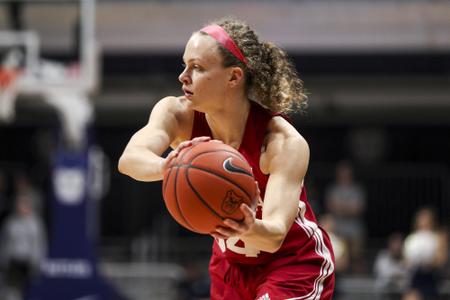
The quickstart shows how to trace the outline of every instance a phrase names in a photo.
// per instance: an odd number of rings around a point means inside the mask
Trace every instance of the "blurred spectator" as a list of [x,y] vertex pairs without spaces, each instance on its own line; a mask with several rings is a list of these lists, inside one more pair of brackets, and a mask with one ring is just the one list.
[[364,264],[362,260],[362,252],[364,241],[365,229],[362,220],[366,205],[366,199],[365,192],[361,186],[354,182],[353,174],[353,170],[351,166],[348,162],[343,161],[338,164],[336,170],[336,178],[334,183],[327,189],[325,197],[325,205],[327,210],[336,220],[335,232],[345,240],[349,248],[350,258],[350,266],[353,271],[361,272],[364,268]]
[[440,272],[447,260],[447,236],[445,232],[439,229],[436,218],[435,211],[429,207],[425,207],[418,210],[414,219],[413,231],[409,234],[405,240],[404,251],[405,258],[411,275],[410,283],[404,299],[438,299],[438,289],[440,278]]
[[376,279],[375,285],[376,291],[382,298],[380,299],[399,299],[399,297],[406,288],[407,278],[408,273],[403,256],[403,236],[399,233],[393,233],[388,239],[387,248],[382,250],[378,253],[374,263],[374,272]]
[[347,246],[345,242],[335,231],[335,220],[333,216],[329,214],[324,214],[319,219],[319,223],[322,228],[327,232],[330,238],[332,244],[335,257],[335,270],[338,272],[345,272],[347,269],[349,261],[349,255]]
[[332,245],[335,258],[335,286],[334,299],[339,300],[342,293],[340,289],[340,283],[339,281],[343,273],[346,272],[349,264],[349,255],[348,248],[346,243],[335,231],[335,221],[333,216],[329,214],[325,214],[319,217],[319,225],[328,233]]
[[25,196],[25,198],[29,199],[34,210],[38,215],[42,215],[43,209],[43,200],[41,192],[33,186],[29,179],[25,173],[17,173],[14,178],[14,186],[16,197]]
[[417,290],[410,290],[406,292],[402,299],[405,300],[426,300],[428,299],[424,299],[421,295]]
[[0,299],[10,300],[17,299],[22,299],[22,294],[32,276],[38,269],[40,263],[44,257],[46,250],[46,234],[40,218],[35,214],[31,199],[25,194],[19,194],[16,198],[15,209],[12,215],[7,218],[2,229],[0,237],[0,266],[4,270],[6,287],[0,297]]

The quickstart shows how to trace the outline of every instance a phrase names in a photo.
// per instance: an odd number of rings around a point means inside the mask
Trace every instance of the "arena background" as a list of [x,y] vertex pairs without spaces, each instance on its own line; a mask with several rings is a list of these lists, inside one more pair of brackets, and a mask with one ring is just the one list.
[[[40,57],[65,68],[63,73],[83,67],[83,49],[93,49],[92,86],[84,89],[95,115],[87,129],[101,155],[101,187],[93,208],[88,210],[88,222],[95,224],[95,258],[93,262],[118,291],[129,299],[200,299],[208,297],[207,266],[212,238],[193,234],[178,226],[166,211],[161,195],[161,184],[137,182],[117,172],[117,161],[132,134],[146,123],[151,108],[162,96],[181,94],[177,77],[181,69],[183,48],[191,33],[210,20],[229,15],[245,20],[258,32],[261,39],[273,41],[283,47],[293,59],[309,94],[309,107],[306,114],[293,116],[294,125],[310,144],[311,160],[306,180],[310,201],[318,217],[333,214],[327,205],[327,192],[334,183],[336,167],[344,161],[353,167],[355,180],[364,192],[365,204],[357,217],[364,233],[359,254],[351,258],[339,273],[338,287],[339,299],[387,299],[386,293],[391,293],[392,299],[400,299],[406,288],[403,284],[379,291],[374,266],[378,252],[385,247],[389,236],[399,232],[404,238],[412,231],[414,215],[420,207],[431,206],[436,210],[440,231],[446,237],[450,215],[450,1],[396,0],[370,1],[335,0],[297,1],[167,1],[84,0],[78,1],[0,1],[0,48],[3,60],[13,48],[26,51],[23,45],[12,45],[3,38],[2,31],[34,31],[40,38]],[[36,93],[22,95],[18,90],[15,117],[0,124],[1,227],[13,212],[20,179],[28,181],[41,200],[38,212],[43,220],[50,245],[55,211],[51,203],[54,180],[51,164],[60,141],[61,113]],[[450,276],[447,260],[443,259],[440,266],[439,299],[450,299]],[[82,3],[88,6],[88,18],[93,18],[92,39],[83,40]],[[3,279],[6,266],[0,265],[0,294],[8,289]],[[21,17],[14,18],[11,7],[20,2]],[[26,70],[29,65],[23,63],[13,68]]]

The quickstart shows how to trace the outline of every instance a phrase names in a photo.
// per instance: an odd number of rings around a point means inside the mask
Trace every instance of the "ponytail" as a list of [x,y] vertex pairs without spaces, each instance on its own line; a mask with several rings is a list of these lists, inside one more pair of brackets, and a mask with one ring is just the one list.
[[304,92],[303,85],[303,81],[299,78],[294,66],[285,52],[274,44],[269,42],[260,42],[261,52],[261,59],[259,63],[255,65],[251,73],[252,81],[250,87],[250,93],[255,96],[255,100],[274,112],[287,113],[298,110],[303,111],[306,107],[307,97]]
[[210,23],[216,24],[223,28],[236,44],[246,59],[246,63],[241,61],[227,49],[218,43],[219,52],[222,54],[224,67],[235,66],[241,67],[245,71],[248,97],[254,101],[259,103],[268,109],[275,113],[288,113],[299,110],[302,111],[306,108],[307,97],[303,88],[303,82],[299,77],[292,62],[291,62],[286,53],[274,44],[269,42],[259,42],[256,33],[244,22],[231,18],[226,18]]

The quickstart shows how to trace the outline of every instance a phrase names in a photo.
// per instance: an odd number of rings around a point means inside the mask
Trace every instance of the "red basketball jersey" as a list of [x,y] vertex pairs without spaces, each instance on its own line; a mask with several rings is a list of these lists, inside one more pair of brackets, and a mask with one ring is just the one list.
[[[223,255],[230,263],[247,264],[263,264],[294,253],[300,253],[307,259],[313,256],[319,256],[323,258],[324,263],[323,268],[328,269],[323,271],[332,272],[333,266],[333,256],[328,236],[318,226],[313,212],[308,202],[305,188],[303,188],[299,200],[299,209],[298,214],[285,239],[280,249],[274,253],[270,253],[250,248],[237,238],[232,238],[225,240],[215,240],[213,255]],[[248,117],[242,142],[238,150],[248,161],[253,170],[255,178],[258,182],[261,193],[261,198],[264,199],[265,191],[269,176],[262,173],[259,166],[261,151],[266,133],[268,123],[274,115],[255,102],[251,101],[251,108]],[[206,120],[205,114],[195,111],[193,129],[191,138],[202,136],[213,136]],[[258,206],[256,217],[261,219],[262,213],[262,206]],[[315,243],[316,245],[312,247],[305,247],[309,243]],[[315,251],[307,250],[305,249],[315,249]],[[306,251],[298,251],[304,249]]]

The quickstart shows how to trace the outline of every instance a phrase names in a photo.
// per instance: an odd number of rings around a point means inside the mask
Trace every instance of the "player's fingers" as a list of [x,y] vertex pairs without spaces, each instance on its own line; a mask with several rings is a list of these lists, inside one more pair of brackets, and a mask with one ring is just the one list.
[[173,151],[172,151],[168,154],[167,159],[169,161],[173,160],[178,154],[179,153],[175,150]]
[[201,142],[205,142],[210,140],[210,137],[203,136],[205,137],[198,137],[191,140],[184,141],[180,143],[174,151],[175,153],[175,157],[184,149],[192,146]]
[[167,156],[164,161],[162,167],[164,172],[167,168],[169,168],[172,163],[176,157],[177,156],[177,152],[175,151],[171,151]]
[[249,226],[244,222],[239,223],[235,221],[228,219],[226,219],[222,222],[226,225],[231,228],[235,231],[235,235],[241,235],[248,231],[249,230]]
[[211,140],[211,138],[207,136],[203,136],[201,137],[197,137],[193,139],[192,138],[192,142],[206,142],[210,140]]
[[245,203],[242,203],[240,207],[241,211],[244,213],[244,217],[251,216],[253,216],[253,212],[249,206]]
[[203,137],[198,137],[191,140],[192,144],[192,145],[196,145],[202,143],[207,142],[211,140],[211,138],[206,136],[201,136]]
[[176,158],[182,150],[191,146],[192,146],[192,141],[188,140],[190,141],[185,141],[180,143],[177,147],[177,148],[172,151],[172,153],[173,151]]
[[221,227],[223,226],[217,226],[216,228],[216,232],[226,237],[227,238],[237,235],[237,231],[231,228]]
[[252,210],[255,211],[258,205],[258,204],[261,200],[260,191],[259,186],[257,181],[255,181],[256,188],[256,192],[252,203],[251,206]]
[[259,185],[258,181],[255,181],[256,189],[256,197],[259,198],[260,196],[260,192]]
[[241,211],[243,212],[244,216],[244,222],[248,227],[252,226],[255,222],[255,214],[251,208],[247,205],[244,203],[242,204],[241,205]]
[[230,227],[235,230],[238,230],[240,225],[239,223],[233,220],[229,219],[225,219],[223,222],[226,226]]
[[188,147],[192,145],[192,141],[190,140],[188,141],[184,141],[179,144],[176,150],[178,152],[179,152],[183,149]]

